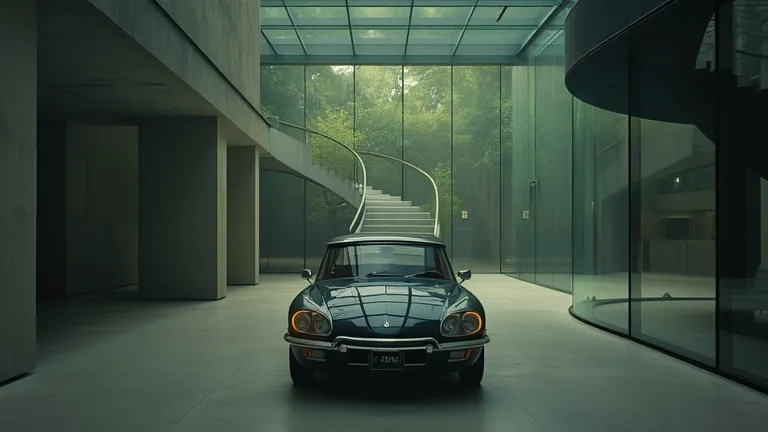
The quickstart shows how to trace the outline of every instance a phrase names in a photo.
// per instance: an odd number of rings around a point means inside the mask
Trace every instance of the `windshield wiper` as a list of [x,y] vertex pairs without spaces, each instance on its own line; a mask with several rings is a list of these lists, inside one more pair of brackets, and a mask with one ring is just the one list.
[[446,279],[442,273],[436,270],[427,270],[422,272],[406,275],[405,278],[423,278],[442,279]]
[[369,277],[373,277],[380,276],[384,277],[389,276],[404,276],[401,274],[387,272],[375,271],[369,273],[364,276]]

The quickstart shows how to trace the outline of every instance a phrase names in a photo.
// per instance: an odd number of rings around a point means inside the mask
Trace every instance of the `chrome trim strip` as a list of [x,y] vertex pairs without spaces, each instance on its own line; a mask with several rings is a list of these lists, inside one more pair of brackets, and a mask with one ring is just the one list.
[[[479,339],[468,340],[463,341],[438,343],[436,339],[430,337],[424,338],[359,338],[338,336],[333,342],[318,341],[294,337],[286,332],[283,339],[290,344],[302,347],[315,348],[336,351],[345,351],[349,349],[382,351],[401,350],[419,350],[446,351],[466,349],[481,347],[490,342],[490,338],[486,335]],[[377,346],[365,346],[364,343],[374,344]]]

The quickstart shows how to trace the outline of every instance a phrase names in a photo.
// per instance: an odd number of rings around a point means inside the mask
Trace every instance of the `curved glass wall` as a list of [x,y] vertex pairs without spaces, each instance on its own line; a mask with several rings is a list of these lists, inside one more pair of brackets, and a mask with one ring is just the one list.
[[[643,23],[649,28],[637,30],[635,43],[627,49],[629,61],[625,86],[628,113],[608,112],[580,101],[573,102],[573,312],[579,317],[768,389],[768,171],[763,147],[768,133],[764,126],[768,89],[768,7],[749,0],[728,2],[702,1],[697,7],[714,11],[702,38],[695,41],[680,34],[678,40],[660,38],[652,16]],[[699,56],[686,67],[665,69],[659,62],[668,46],[680,56],[687,51]],[[643,44],[640,31],[656,32],[655,40],[666,41],[653,50]],[[669,19],[681,9],[660,9],[658,17]]]

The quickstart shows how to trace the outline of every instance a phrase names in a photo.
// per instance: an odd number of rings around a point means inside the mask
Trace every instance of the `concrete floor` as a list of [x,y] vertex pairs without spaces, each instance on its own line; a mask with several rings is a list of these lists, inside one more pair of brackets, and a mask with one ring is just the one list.
[[40,363],[36,374],[0,387],[0,431],[111,431],[363,431],[441,430],[578,432],[583,431],[761,431],[768,408],[768,397],[636,344],[577,322],[567,313],[570,296],[500,275],[478,275],[466,284],[485,302],[492,341],[487,350],[486,378],[481,389],[470,391],[459,388],[456,378],[406,380],[321,380],[315,388],[300,391],[291,387],[287,364],[287,347],[281,337],[286,324],[286,308],[293,295],[304,286],[298,275],[266,275],[258,287],[230,287],[228,298],[217,302],[144,302],[134,300],[130,289],[77,298],[42,308],[40,315]]

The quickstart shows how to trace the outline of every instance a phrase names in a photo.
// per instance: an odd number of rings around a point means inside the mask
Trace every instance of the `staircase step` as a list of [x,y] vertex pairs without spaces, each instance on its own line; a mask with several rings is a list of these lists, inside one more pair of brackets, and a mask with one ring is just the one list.
[[[412,202],[408,201],[384,200],[372,200],[366,204],[372,208],[383,208],[388,207],[393,208],[412,207]],[[418,206],[414,208],[419,208]]]
[[401,213],[405,212],[410,213],[420,213],[424,211],[421,208],[412,206],[398,206],[370,205],[366,205],[366,214],[379,213]]
[[366,218],[373,219],[409,219],[413,220],[420,219],[433,220],[431,214],[428,212],[419,211],[415,212],[414,211],[406,212],[408,211],[398,212],[382,212],[366,211],[365,214]]
[[401,197],[382,194],[378,194],[380,195],[367,195],[367,199],[368,199],[372,201],[402,201]]
[[428,234],[432,234],[433,230],[429,226],[407,225],[399,226],[401,225],[370,225],[364,222],[361,232],[368,233],[386,233],[393,234],[391,233]]
[[434,219],[416,219],[394,218],[371,218],[370,216],[366,215],[364,223],[371,225],[387,225],[410,226],[434,226]]

